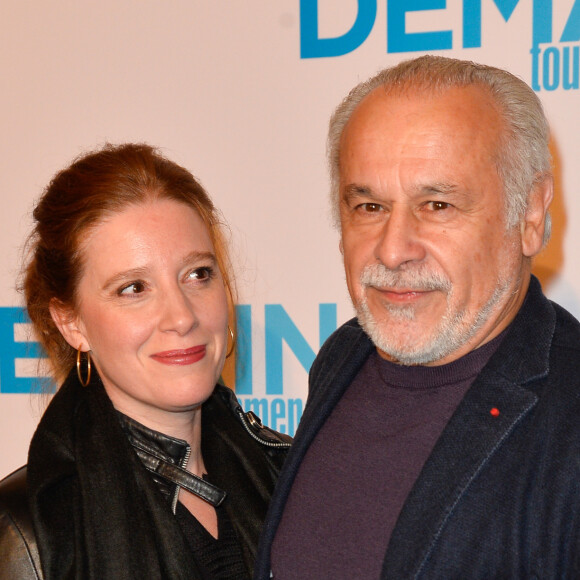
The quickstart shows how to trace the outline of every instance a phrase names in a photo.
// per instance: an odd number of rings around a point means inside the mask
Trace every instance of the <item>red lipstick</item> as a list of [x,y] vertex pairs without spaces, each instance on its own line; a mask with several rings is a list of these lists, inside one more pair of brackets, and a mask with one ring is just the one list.
[[151,355],[151,358],[163,364],[170,365],[190,365],[199,361],[205,357],[206,353],[206,345],[199,345],[186,349],[182,349],[159,352]]

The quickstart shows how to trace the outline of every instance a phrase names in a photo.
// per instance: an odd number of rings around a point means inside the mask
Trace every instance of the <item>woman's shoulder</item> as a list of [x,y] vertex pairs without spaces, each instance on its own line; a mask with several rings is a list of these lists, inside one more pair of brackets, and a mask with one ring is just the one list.
[[0,481],[0,577],[4,580],[38,580],[42,578],[39,556],[27,499],[27,469],[25,465]]

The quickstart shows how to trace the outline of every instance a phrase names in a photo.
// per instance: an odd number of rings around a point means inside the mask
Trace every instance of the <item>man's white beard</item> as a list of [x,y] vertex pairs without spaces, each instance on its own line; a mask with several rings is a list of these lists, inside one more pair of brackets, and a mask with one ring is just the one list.
[[[397,362],[404,365],[415,365],[431,363],[445,358],[465,345],[481,328],[487,321],[497,305],[509,290],[510,284],[508,279],[499,279],[491,297],[475,316],[468,316],[467,309],[453,312],[453,287],[449,279],[440,274],[428,271],[423,267],[413,270],[389,270],[382,264],[378,263],[366,267],[361,274],[360,281],[363,288],[363,299],[355,305],[359,322],[375,346]],[[408,321],[412,325],[416,315],[416,308],[412,305],[397,306],[392,304],[382,304],[386,314],[383,320],[378,321],[369,309],[366,290],[369,286],[380,288],[415,290],[420,291],[439,291],[445,294],[447,306],[446,310],[439,323],[431,331],[426,330],[424,340],[420,341],[415,338],[409,343],[399,330],[398,336],[393,336],[389,324],[389,320]]]

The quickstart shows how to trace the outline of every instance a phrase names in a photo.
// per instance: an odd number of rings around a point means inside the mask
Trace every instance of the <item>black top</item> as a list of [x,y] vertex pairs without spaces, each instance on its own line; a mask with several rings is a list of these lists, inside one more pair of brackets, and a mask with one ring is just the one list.
[[222,506],[215,508],[218,520],[218,539],[214,538],[182,504],[177,503],[176,517],[196,559],[199,563],[205,578],[209,580],[250,580],[243,560],[240,544],[227,513]]
[[[88,580],[139,578],[173,580],[206,580],[177,519],[166,501],[160,500],[161,484],[153,476],[163,474],[167,460],[181,457],[183,444],[174,453],[162,434],[141,437],[136,430],[128,439],[95,371],[87,388],[80,386],[74,369],[48,405],[31,443],[28,466],[0,483],[0,575],[3,580],[59,580],[66,577]],[[217,384],[215,391],[202,408],[202,445],[207,468],[218,487],[228,492],[224,505],[239,543],[246,570],[253,568],[259,533],[279,470],[289,445],[287,436],[279,435],[246,417],[231,390]],[[135,446],[157,452],[163,461],[144,463]]]

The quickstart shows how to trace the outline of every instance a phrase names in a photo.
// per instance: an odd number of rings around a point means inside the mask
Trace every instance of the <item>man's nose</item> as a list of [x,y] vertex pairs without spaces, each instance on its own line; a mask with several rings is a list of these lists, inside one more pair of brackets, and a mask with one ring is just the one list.
[[389,269],[394,270],[402,267],[409,262],[421,262],[425,257],[425,249],[421,237],[421,225],[418,219],[407,206],[393,206],[383,226],[375,248],[375,258]]

